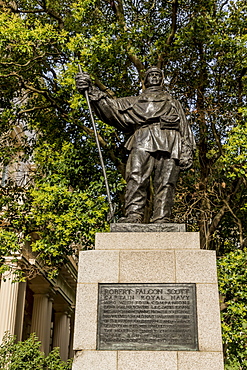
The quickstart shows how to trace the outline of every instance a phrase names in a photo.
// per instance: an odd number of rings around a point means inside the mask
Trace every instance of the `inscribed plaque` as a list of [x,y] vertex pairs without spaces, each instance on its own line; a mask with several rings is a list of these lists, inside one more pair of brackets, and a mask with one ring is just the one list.
[[98,321],[97,349],[102,350],[198,350],[197,320],[196,315],[196,284],[99,284]]

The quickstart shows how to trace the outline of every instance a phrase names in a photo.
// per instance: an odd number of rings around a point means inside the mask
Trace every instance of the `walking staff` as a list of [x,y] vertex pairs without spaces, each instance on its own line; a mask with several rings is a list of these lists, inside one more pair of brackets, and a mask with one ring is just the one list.
[[[89,109],[91,121],[93,126],[95,136],[97,147],[99,153],[100,161],[103,173],[106,189],[107,196],[109,205],[110,211],[108,215],[108,221],[113,220],[114,223],[114,208],[112,203],[111,198],[108,181],[107,178],[106,171],[102,154],[98,137],[98,135],[94,119],[90,102],[88,94],[88,90],[84,90],[86,91],[84,92],[87,103]],[[79,65],[79,70],[80,74],[84,74],[83,73],[80,63]]]

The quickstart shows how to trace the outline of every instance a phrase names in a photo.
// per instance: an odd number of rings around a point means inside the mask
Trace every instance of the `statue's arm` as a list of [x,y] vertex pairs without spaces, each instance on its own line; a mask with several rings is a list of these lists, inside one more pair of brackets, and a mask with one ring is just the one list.
[[175,100],[174,102],[175,102],[176,107],[179,114],[180,120],[180,132],[181,136],[188,144],[191,148],[191,150],[195,150],[196,146],[196,145],[193,133],[192,132],[191,127],[187,119],[183,109],[181,103]]
[[133,129],[131,125],[126,118],[126,116],[120,112],[118,99],[113,99],[109,97],[106,93],[99,90],[96,86],[92,84],[90,77],[87,73],[79,73],[76,77],[76,84],[78,91],[84,95],[87,89],[91,105],[95,113],[99,119],[108,124],[121,130],[122,131],[129,132]]
[[196,145],[193,133],[185,115],[184,111],[180,102],[176,101],[175,102],[180,118],[180,130],[182,146],[180,158],[179,162],[181,169],[182,170],[186,170],[190,168],[193,164],[194,150],[196,149]]

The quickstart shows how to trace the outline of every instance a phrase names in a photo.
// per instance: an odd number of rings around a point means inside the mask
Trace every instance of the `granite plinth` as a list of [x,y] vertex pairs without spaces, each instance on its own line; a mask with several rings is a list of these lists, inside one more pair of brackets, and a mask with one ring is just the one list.
[[208,352],[162,351],[90,351],[86,350],[77,352],[74,360],[72,369],[75,370],[150,370],[224,370],[223,361],[223,356],[221,352]]
[[[95,250],[85,251],[80,251],[75,326],[75,335],[74,348],[76,355],[72,370],[157,370],[224,370],[222,346],[215,251],[200,249],[198,233],[181,232],[128,232],[121,232],[101,233],[96,236]],[[173,300],[180,303],[182,311],[187,310],[186,297],[174,295],[169,306],[165,309],[156,303],[160,299],[160,303],[166,301],[164,284],[196,284],[196,295],[195,300],[197,320],[198,348],[190,350],[164,349],[148,350],[132,349],[98,349],[97,344],[97,336],[99,332],[99,315],[98,311],[100,284],[108,285],[112,290],[116,285],[124,305],[121,315],[125,315],[128,310],[136,317],[132,320],[132,324],[141,326],[147,324],[136,320],[137,313],[132,308],[133,294],[122,294],[130,286],[138,289],[140,283],[146,290],[147,295],[138,300],[134,297],[135,303],[148,298],[144,314],[144,320],[154,320],[150,315],[158,315],[160,309],[163,321],[164,312],[172,315],[164,325],[172,324],[174,313],[174,308],[171,304]],[[116,331],[115,326],[117,322],[121,322],[123,332],[130,323],[124,321],[124,316],[114,317],[116,308],[114,297],[108,298],[109,318],[105,316],[104,329]],[[152,304],[148,289],[164,289],[156,295],[155,307],[150,308]],[[163,324],[156,320],[156,327]],[[112,320],[108,328],[108,319]],[[179,307],[177,302],[174,306]]]
[[185,232],[186,230],[186,225],[184,224],[173,223],[155,224],[149,224],[129,223],[111,223],[110,228],[111,232]]
[[95,250],[123,250],[127,251],[142,250],[148,250],[151,252],[162,250],[199,250],[200,248],[199,233],[195,232],[145,232],[147,233],[139,232],[107,232],[105,233],[96,233],[95,246]]

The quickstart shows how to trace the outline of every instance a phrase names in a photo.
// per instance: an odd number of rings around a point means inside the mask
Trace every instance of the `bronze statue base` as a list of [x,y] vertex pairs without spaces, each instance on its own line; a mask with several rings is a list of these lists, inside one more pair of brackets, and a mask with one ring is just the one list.
[[185,232],[186,230],[186,225],[184,224],[172,223],[149,224],[131,223],[113,223],[111,224],[110,225],[110,231],[113,232]]

